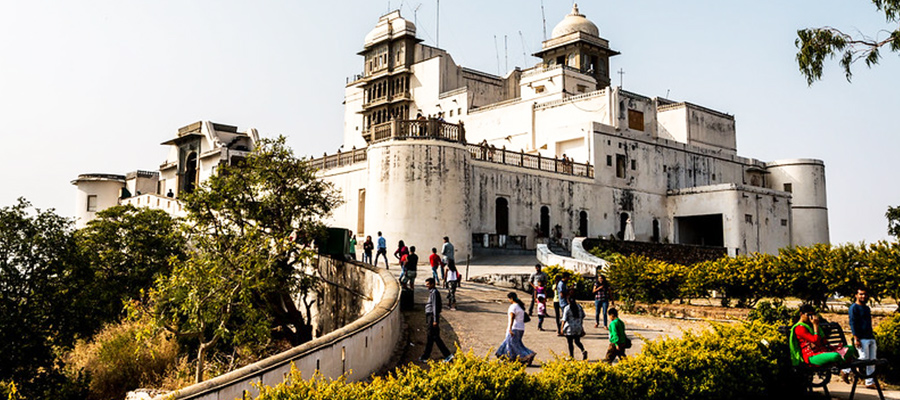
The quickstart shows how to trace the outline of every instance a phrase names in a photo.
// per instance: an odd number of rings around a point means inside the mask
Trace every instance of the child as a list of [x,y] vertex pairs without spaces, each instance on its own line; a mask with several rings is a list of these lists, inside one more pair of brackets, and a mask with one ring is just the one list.
[[459,284],[460,276],[454,264],[448,264],[448,269],[446,278],[444,283],[448,283],[448,305],[450,310],[456,310],[456,290]]
[[538,308],[537,306],[538,316],[538,330],[543,331],[542,325],[546,314],[546,297],[545,288],[542,281],[535,289],[538,302]]

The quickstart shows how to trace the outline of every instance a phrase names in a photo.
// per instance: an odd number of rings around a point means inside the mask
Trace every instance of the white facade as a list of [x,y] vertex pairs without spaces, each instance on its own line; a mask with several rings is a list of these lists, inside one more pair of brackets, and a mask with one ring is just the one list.
[[207,121],[199,121],[178,129],[176,137],[161,144],[171,147],[166,160],[159,166],[159,171],[133,171],[124,176],[108,174],[83,174],[71,183],[77,187],[76,202],[77,209],[76,226],[80,228],[95,217],[96,212],[118,204],[126,204],[163,210],[175,216],[183,216],[184,212],[180,203],[177,199],[180,194],[191,191],[201,181],[213,175],[220,164],[238,162],[247,156],[259,139],[258,132],[254,129],[239,133],[236,127]]
[[321,176],[340,189],[345,201],[333,216],[332,225],[347,227],[362,237],[382,231],[392,247],[399,239],[426,252],[448,235],[457,246],[458,258],[467,256],[488,237],[500,237],[494,245],[523,239],[530,249],[541,236],[621,236],[630,217],[636,240],[723,246],[731,253],[775,252],[781,247],[829,242],[823,161],[807,159],[767,162],[738,156],[734,116],[694,104],[644,96],[609,86],[609,58],[616,55],[595,25],[578,12],[576,4],[536,55],[545,61],[529,69],[515,69],[502,77],[458,66],[446,51],[422,44],[415,37],[415,26],[395,12],[382,16],[360,52],[366,61],[364,71],[346,86],[344,148],[354,152],[320,159]]

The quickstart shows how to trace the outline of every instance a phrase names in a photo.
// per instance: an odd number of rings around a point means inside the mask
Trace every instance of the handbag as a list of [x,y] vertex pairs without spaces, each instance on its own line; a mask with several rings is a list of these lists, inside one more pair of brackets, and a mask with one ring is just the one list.
[[628,349],[632,347],[632,343],[630,339],[628,337],[624,337],[621,343],[621,347],[624,349]]

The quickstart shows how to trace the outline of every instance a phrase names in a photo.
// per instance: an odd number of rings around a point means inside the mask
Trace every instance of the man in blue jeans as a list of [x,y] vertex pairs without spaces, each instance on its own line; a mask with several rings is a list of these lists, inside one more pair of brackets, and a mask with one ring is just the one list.
[[[877,346],[872,326],[871,313],[870,307],[867,305],[868,295],[866,288],[861,287],[857,289],[856,300],[849,308],[849,323],[852,333],[853,345],[857,349],[860,360],[872,360],[876,358]],[[841,377],[845,382],[849,383],[849,369],[845,369],[841,371]],[[875,388],[873,377],[865,380],[866,388]],[[866,366],[866,375],[873,375],[876,366]]]
[[565,309],[568,304],[567,298],[568,298],[568,290],[567,282],[569,278],[569,272],[563,272],[560,279],[556,284],[554,290],[555,291],[554,295],[556,300],[554,303],[554,307],[558,336],[563,336],[561,328],[561,311]]
[[377,234],[378,238],[377,239],[377,247],[376,245],[377,252],[375,256],[375,261],[374,266],[377,267],[378,257],[383,255],[385,263],[385,268],[389,270],[389,264],[387,256],[386,239],[382,236],[382,232],[380,230]]
[[601,310],[603,317],[603,324],[604,328],[607,328],[607,311],[612,301],[611,290],[609,283],[603,275],[598,274],[597,280],[594,283],[592,291],[594,295],[595,309],[595,328],[599,327]]

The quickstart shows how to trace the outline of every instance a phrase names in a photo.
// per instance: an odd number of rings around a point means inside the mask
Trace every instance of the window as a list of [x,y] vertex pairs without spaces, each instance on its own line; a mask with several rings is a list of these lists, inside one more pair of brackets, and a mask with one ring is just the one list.
[[781,222],[781,226],[787,226],[788,224],[788,223],[787,219],[781,219],[780,222]]
[[545,87],[543,86],[536,86],[534,89],[536,94],[539,94],[544,92],[545,91]]
[[87,211],[92,212],[98,211],[97,210],[97,195],[88,195],[87,198]]
[[644,129],[644,119],[643,112],[631,109],[628,109],[628,117],[629,129],[643,131]]
[[625,178],[626,168],[626,157],[620,154],[616,154],[616,174],[617,178]]
[[750,223],[754,222],[753,221],[753,216],[750,214],[745,214],[745,222]]
[[583,85],[577,85],[577,89],[576,87],[577,92],[581,93],[585,93],[587,90],[587,86]]
[[716,175],[714,172],[711,176],[711,178],[714,182],[716,179]]
[[783,190],[786,192],[792,193],[792,183],[784,183],[783,186]]
[[636,160],[632,159],[630,165],[631,163],[631,170],[636,170]]
[[607,155],[606,160],[607,166],[612,166],[612,157],[611,155]]
[[358,207],[357,230],[357,235],[363,235],[365,231],[365,211],[366,193],[366,189],[360,189],[358,193]]
[[450,109],[449,114],[450,117],[453,117],[454,115],[454,111],[456,110]]

